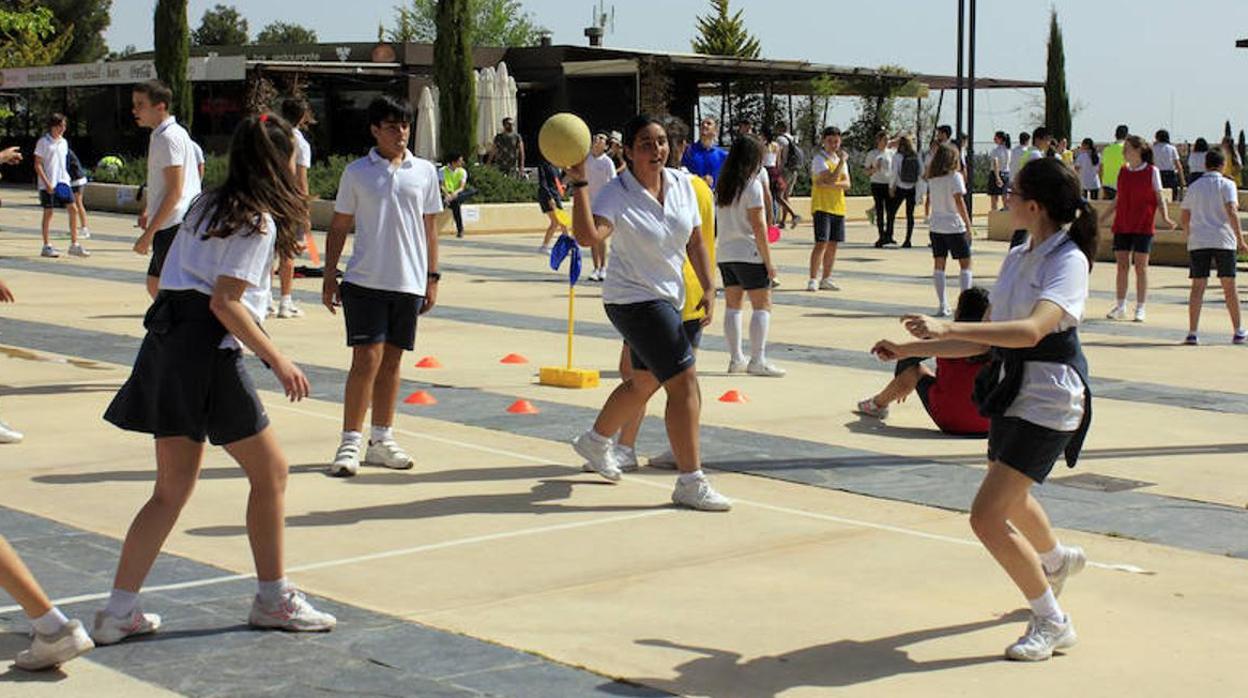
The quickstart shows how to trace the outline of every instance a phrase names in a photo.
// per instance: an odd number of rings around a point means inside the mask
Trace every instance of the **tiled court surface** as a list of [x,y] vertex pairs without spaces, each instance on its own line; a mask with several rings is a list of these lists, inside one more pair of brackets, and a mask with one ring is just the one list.
[[[242,628],[251,581],[228,578],[252,569],[241,522],[246,480],[220,451],[210,451],[202,481],[149,584],[178,586],[146,595],[146,607],[165,616],[169,631],[146,642],[108,648],[35,683],[13,669],[0,676],[0,694],[233,695],[650,695],[769,696],[1107,693],[1233,695],[1244,691],[1242,639],[1248,631],[1248,484],[1242,474],[1248,422],[1248,351],[1230,345],[1225,312],[1211,292],[1202,332],[1211,346],[1184,348],[1186,276],[1182,269],[1156,269],[1148,324],[1100,322],[1113,285],[1109,267],[1098,264],[1084,337],[1100,395],[1087,454],[1071,480],[1040,490],[1064,539],[1086,546],[1097,565],[1071,584],[1063,601],[1076,620],[1082,643],[1042,668],[1000,662],[1000,649],[1021,631],[1021,599],[969,534],[965,514],[982,468],[983,442],[940,437],[914,402],[901,405],[884,427],[852,416],[851,403],[877,389],[890,374],[864,351],[879,337],[900,337],[896,314],[933,305],[926,249],[875,251],[866,226],[851,226],[838,293],[799,292],[810,229],[787,231],[777,250],[783,274],[773,325],[774,358],[791,372],[781,380],[729,377],[718,326],[712,326],[701,358],[706,460],[721,488],[740,502],[727,516],[677,511],[666,505],[672,476],[651,470],[612,487],[581,473],[566,440],[584,428],[612,385],[618,348],[593,285],[579,288],[577,364],[604,370],[604,388],[574,393],[535,385],[535,367],[562,361],[566,299],[559,275],[543,268],[533,235],[444,241],[441,307],[422,319],[417,351],[405,370],[405,390],[428,389],[439,405],[403,408],[397,425],[419,465],[406,474],[368,469],[351,482],[320,474],[335,446],[347,359],[339,320],[317,305],[319,280],[298,281],[305,319],[269,322],[268,329],[313,379],[314,399],[292,407],[271,391],[263,396],[291,462],[288,545],[292,579],[340,612],[341,629],[316,638],[254,633]],[[99,418],[141,338],[143,260],[129,252],[132,219],[96,213],[91,259],[39,259],[33,195],[9,190],[0,220],[0,272],[20,302],[0,309],[0,417],[27,432],[26,443],[0,448],[0,523],[57,598],[106,593],[121,535],[152,484],[150,440],[116,431]],[[20,612],[4,611],[0,670],[22,645]],[[977,242],[977,277],[989,284],[1005,247]],[[513,417],[503,409],[517,397],[535,401],[542,414]],[[642,434],[646,452],[660,449],[661,425],[653,419]],[[751,402],[727,405],[713,399],[733,387]],[[423,355],[437,355],[443,370],[410,368]],[[85,618],[103,602],[86,599],[68,607]],[[527,367],[498,364],[508,351],[533,359]],[[257,365],[254,375],[270,391],[276,385]]]

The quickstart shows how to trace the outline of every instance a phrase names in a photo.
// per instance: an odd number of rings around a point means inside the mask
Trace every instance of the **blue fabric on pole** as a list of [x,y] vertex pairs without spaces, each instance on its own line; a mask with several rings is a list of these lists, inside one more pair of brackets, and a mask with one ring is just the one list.
[[567,256],[571,258],[569,270],[569,282],[571,286],[575,286],[579,279],[581,268],[581,254],[579,246],[573,238],[566,234],[562,234],[551,249],[550,258],[550,265],[552,270],[557,270]]

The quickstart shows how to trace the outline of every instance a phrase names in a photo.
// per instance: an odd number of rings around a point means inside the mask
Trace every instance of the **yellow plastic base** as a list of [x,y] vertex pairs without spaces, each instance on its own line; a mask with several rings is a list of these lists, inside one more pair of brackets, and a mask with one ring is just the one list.
[[540,384],[559,387],[579,389],[599,387],[599,372],[595,370],[558,367],[543,367],[540,369],[539,380]]

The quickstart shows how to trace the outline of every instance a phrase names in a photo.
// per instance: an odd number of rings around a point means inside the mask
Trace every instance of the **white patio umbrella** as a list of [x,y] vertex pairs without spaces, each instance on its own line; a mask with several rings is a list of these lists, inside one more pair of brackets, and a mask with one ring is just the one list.
[[515,123],[515,115],[512,111],[512,104],[510,86],[512,80],[505,62],[500,62],[497,67],[495,75],[495,97],[499,105],[497,112],[500,123],[503,118],[511,118]]
[[421,90],[417,108],[417,119],[415,139],[415,154],[419,157],[434,161],[438,160],[438,111],[430,86],[425,86]]
[[492,68],[485,68],[478,72],[477,77],[477,139],[479,152],[484,153],[489,149],[493,142],[493,138],[496,133],[497,116],[494,95],[494,77]]

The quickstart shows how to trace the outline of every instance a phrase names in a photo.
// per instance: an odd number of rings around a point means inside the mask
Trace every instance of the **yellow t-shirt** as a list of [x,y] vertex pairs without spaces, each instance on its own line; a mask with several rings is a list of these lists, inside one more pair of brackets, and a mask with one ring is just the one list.
[[[846,216],[846,206],[845,189],[829,186],[820,186],[812,180],[825,171],[834,171],[838,163],[835,157],[821,150],[815,157],[811,167],[812,179],[811,212],[823,212],[842,216]],[[847,162],[838,183],[848,184],[849,180],[848,163]]]
[[[701,221],[701,235],[713,275],[716,264],[715,259],[715,207],[714,196],[710,187],[702,177],[689,175],[696,195]],[[705,317],[705,311],[697,307],[703,297],[703,289],[691,262],[686,258],[683,270],[685,289],[685,302],[682,312],[682,322]]]

